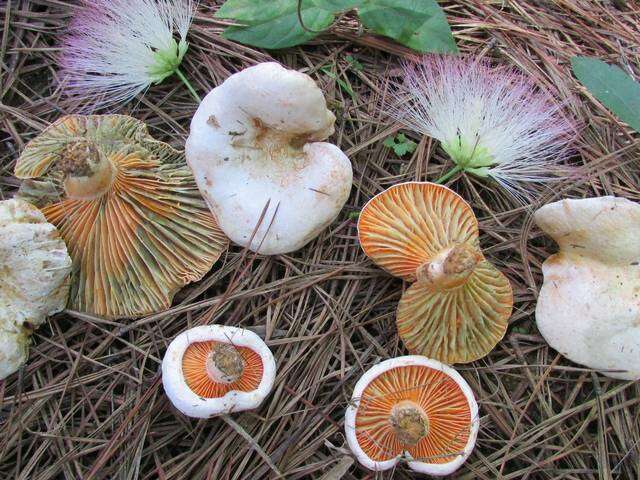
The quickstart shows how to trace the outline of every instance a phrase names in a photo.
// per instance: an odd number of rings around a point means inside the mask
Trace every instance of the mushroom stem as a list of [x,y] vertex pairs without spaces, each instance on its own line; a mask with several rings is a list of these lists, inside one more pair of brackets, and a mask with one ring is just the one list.
[[482,258],[481,254],[477,249],[472,247],[467,244],[458,244],[444,249],[431,259],[420,266],[416,271],[417,282],[431,284],[436,287],[445,288],[450,288],[459,286],[464,284]]
[[109,190],[116,176],[116,168],[105,154],[101,152],[93,142],[87,141],[76,141],[67,144],[61,153],[60,169],[65,176],[64,183],[64,188],[69,198],[80,200],[90,200],[98,198]]
[[415,446],[420,440],[426,436],[429,430],[429,423],[428,418],[423,409],[418,405],[411,401],[406,400],[399,403],[393,407],[389,421],[394,430],[396,435],[401,443],[411,446]]
[[244,371],[245,365],[244,359],[237,349],[233,345],[225,343],[218,343],[213,348],[207,359],[206,366],[207,374],[213,381],[221,383],[232,383],[241,378]]

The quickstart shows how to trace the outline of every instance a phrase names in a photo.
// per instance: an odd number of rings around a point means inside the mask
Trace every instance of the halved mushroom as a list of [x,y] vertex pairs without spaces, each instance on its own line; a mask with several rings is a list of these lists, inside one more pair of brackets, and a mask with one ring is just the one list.
[[396,185],[377,195],[366,204],[360,216],[358,226],[359,238],[364,252],[378,265],[393,275],[413,283],[400,299],[396,320],[399,334],[409,351],[448,363],[467,363],[481,358],[491,351],[504,336],[513,305],[512,289],[507,278],[484,258],[479,246],[477,221],[471,208],[461,197],[446,187],[428,182],[409,182]]
[[[263,254],[278,254],[297,250],[315,238],[338,214],[348,198],[352,183],[352,168],[349,160],[339,148],[332,144],[320,142],[333,133],[335,117],[327,108],[322,92],[310,77],[272,62],[255,65],[233,75],[207,95],[195,113],[186,147],[186,156],[200,189],[219,221],[223,231],[236,243]],[[252,234],[260,223],[251,243]]]
[[64,309],[67,301],[71,263],[66,246],[55,227],[47,222],[43,214],[34,206],[22,200],[13,199],[0,202],[0,380],[15,372],[27,359],[29,340],[32,331],[43,323],[47,317]]
[[130,117],[120,115],[88,116],[73,115],[61,118],[26,146],[15,167],[15,176],[26,179],[19,194],[40,207],[49,221],[58,227],[69,248],[73,263],[73,277],[70,304],[71,308],[110,318],[133,317],[149,314],[168,308],[175,293],[187,283],[201,279],[226,248],[227,241],[200,195],[182,154],[164,143],[155,140],[148,134],[145,124]]
[[170,344],[162,361],[162,380],[166,394],[175,407],[186,415],[198,418],[207,418],[212,416],[257,408],[271,391],[275,380],[276,366],[272,353],[259,336],[249,330],[228,326],[208,325],[192,328],[180,334]]
[[447,475],[458,469],[471,453],[475,445],[479,425],[478,408],[474,395],[466,381],[453,369],[437,361],[421,356],[404,356],[383,361],[367,371],[356,384],[351,403],[345,414],[345,429],[348,445],[361,464],[372,470],[386,470],[393,467],[402,459],[408,461],[409,468],[417,472],[433,475]]
[[627,199],[608,196],[596,198],[558,201],[544,206],[535,213],[534,219],[538,226],[559,244],[559,252],[549,257],[542,265],[544,280],[536,307],[536,322],[541,333],[550,346],[571,360],[597,370],[610,377],[631,380],[640,380],[640,205]]

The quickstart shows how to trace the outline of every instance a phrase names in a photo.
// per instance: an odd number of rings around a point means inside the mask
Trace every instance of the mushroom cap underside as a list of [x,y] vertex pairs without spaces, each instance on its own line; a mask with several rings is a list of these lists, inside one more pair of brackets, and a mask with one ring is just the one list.
[[[169,146],[150,137],[144,123],[123,115],[85,116],[74,115],[61,118],[28,144],[16,165],[15,175],[25,180],[19,194],[40,207],[47,219],[57,227],[68,246],[73,262],[73,277],[70,301],[70,308],[110,318],[135,317],[157,312],[169,307],[174,294],[187,283],[201,279],[226,248],[227,241],[201,196],[182,154]],[[65,156],[71,151],[83,151],[84,145],[106,161],[114,172],[105,192],[91,199],[70,198],[67,192],[70,182],[82,182],[89,167],[68,175],[64,172],[71,162]],[[80,162],[87,160],[81,155],[73,160]]]
[[358,220],[358,232],[361,245],[366,255],[379,266],[393,275],[412,282],[416,281],[416,272],[419,267],[443,250],[452,246],[464,244],[479,249],[478,238],[478,224],[472,209],[461,197],[447,187],[428,182],[407,182],[395,185],[375,196],[364,207]]
[[[233,327],[217,325],[208,325],[193,328],[181,333],[171,342],[163,359],[162,368],[163,384],[167,395],[175,407],[186,415],[199,418],[206,418],[217,415],[257,408],[272,389],[275,379],[276,365],[272,353],[259,336],[249,330]],[[242,368],[233,379],[223,380],[211,375],[210,360],[215,348],[220,345],[229,346],[242,360]]]
[[431,286],[417,282],[410,286],[403,294],[398,306],[396,321],[399,335],[407,349],[414,354],[423,355],[450,364],[472,362],[487,355],[505,335],[513,305],[513,294],[509,280],[489,262],[485,260],[477,265],[466,282],[461,286],[449,289],[435,289]]
[[375,263],[393,275],[414,283],[404,293],[400,301],[396,318],[399,334],[409,351],[448,363],[467,363],[485,356],[504,336],[512,310],[513,298],[512,288],[506,276],[485,259],[479,248],[477,220],[470,206],[458,195],[447,187],[427,182],[408,182],[393,186],[376,196],[365,205],[358,223],[359,238],[364,251]]
[[[433,475],[445,475],[453,472],[465,461],[474,447],[479,423],[477,405],[471,389],[462,377],[451,368],[437,361],[420,356],[405,356],[384,361],[368,370],[357,383],[353,394],[352,403],[345,414],[345,427],[348,444],[361,463],[372,470],[384,470],[394,467],[403,455],[412,470]],[[412,444],[403,443],[393,420],[394,410],[410,405],[425,416],[425,427],[419,440]]]

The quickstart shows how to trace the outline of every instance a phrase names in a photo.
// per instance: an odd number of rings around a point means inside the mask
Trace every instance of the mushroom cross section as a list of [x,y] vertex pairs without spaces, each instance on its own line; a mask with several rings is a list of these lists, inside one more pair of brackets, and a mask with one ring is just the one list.
[[335,116],[328,110],[322,91],[308,75],[284,68],[276,62],[257,64],[231,76],[206,96],[195,113],[186,145],[186,156],[200,189],[220,223],[222,230],[235,243],[263,254],[280,254],[297,250],[312,240],[336,218],[348,198],[352,183],[352,169],[349,159],[337,146],[322,141],[334,132]]
[[640,204],[627,199],[607,196],[587,199],[566,199],[543,206],[534,215],[535,223],[559,244],[559,251],[545,260],[542,266],[544,280],[536,306],[536,322],[539,330],[549,345],[574,362],[602,371],[605,376],[629,380],[640,380]]
[[364,207],[359,217],[358,232],[361,245],[366,255],[389,273],[412,283],[400,300],[396,320],[399,334],[409,351],[448,363],[466,363],[481,358],[491,351],[504,336],[513,305],[513,293],[508,279],[486,259],[480,250],[478,224],[471,207],[456,193],[443,186],[427,182],[409,182],[396,185],[375,196]]
[[400,459],[407,460],[409,468],[417,472],[433,475],[447,475],[458,469],[471,453],[475,444],[479,424],[477,403],[469,385],[456,371],[440,362],[421,356],[404,356],[383,361],[367,371],[356,384],[351,403],[345,414],[345,429],[348,445],[361,464],[372,470],[378,471],[393,468]]
[[193,328],[181,333],[170,344],[162,361],[162,380],[166,394],[175,407],[186,415],[198,418],[207,418],[212,416],[257,408],[271,391],[275,380],[276,368],[274,357],[269,349],[259,336],[248,330],[234,327],[217,325],[208,325]]
[[187,283],[201,279],[229,244],[200,194],[182,153],[150,136],[144,123],[124,115],[72,115],[61,118],[27,144],[15,167],[16,177],[25,179],[18,194],[38,206],[49,221],[56,226],[67,244],[73,263],[70,305],[73,309],[110,318],[136,317],[161,311],[169,307],[175,293]]

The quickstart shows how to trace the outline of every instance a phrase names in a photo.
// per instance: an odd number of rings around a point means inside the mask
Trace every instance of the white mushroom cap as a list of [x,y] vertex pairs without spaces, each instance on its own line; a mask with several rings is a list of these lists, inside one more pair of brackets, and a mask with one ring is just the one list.
[[[389,359],[370,368],[355,385],[351,403],[345,414],[345,430],[347,442],[351,450],[362,465],[374,471],[387,470],[396,466],[401,459],[407,460],[409,468],[414,471],[436,476],[448,475],[458,469],[466,460],[472,452],[476,442],[479,425],[478,408],[473,392],[465,380],[452,368],[438,361],[417,355],[411,355]],[[452,435],[444,444],[455,452],[447,451],[452,455],[439,454],[440,462],[436,461],[437,455],[432,461],[412,458],[408,447],[403,452],[386,460],[374,459],[366,452],[361,444],[363,438],[368,441],[366,426],[389,429],[387,420],[381,418],[386,410],[393,403],[399,404],[406,401],[402,396],[419,398],[425,407],[432,398],[434,403],[426,411],[427,427],[422,440],[426,440],[429,435]],[[372,405],[378,400],[378,404],[372,407],[372,419],[369,423],[363,418],[360,425],[358,419],[360,410],[363,406]],[[387,431],[376,438],[371,438],[371,443],[379,448],[386,448],[382,441],[391,441],[391,433]],[[368,396],[368,387],[377,379],[386,375],[396,375],[375,386]],[[463,439],[466,434],[466,442],[462,445],[449,445],[454,441]],[[439,439],[431,437],[431,444],[437,443]],[[391,395],[386,389],[394,389]],[[444,404],[445,410],[438,410]],[[415,448],[421,448],[418,442]],[[438,421],[440,425],[432,425]],[[439,396],[438,388],[442,390]],[[408,369],[413,371],[402,371]]]
[[[185,415],[198,418],[207,418],[221,414],[243,411],[257,408],[271,391],[275,380],[276,368],[274,357],[269,349],[259,336],[248,330],[229,326],[213,325],[208,325],[192,328],[180,334],[170,344],[162,361],[162,380],[165,391],[172,404]],[[183,367],[183,358],[185,353],[190,346],[202,342],[218,342],[222,344],[230,345],[239,350],[244,347],[256,353],[261,362],[262,367],[261,376],[257,379],[255,389],[250,391],[230,390],[222,396],[214,398],[206,398],[197,394],[188,386]],[[220,383],[233,383],[228,380]]]
[[640,379],[640,205],[625,198],[605,197],[574,200],[564,200],[543,206],[534,215],[535,222],[559,244],[560,250],[543,263],[544,283],[539,295],[536,310],[537,326],[546,341],[560,353],[575,362],[603,372],[608,377],[632,380]]
[[66,246],[55,227],[47,222],[43,214],[34,206],[22,200],[13,199],[0,202],[0,263],[3,278],[0,287],[0,318],[11,318],[16,325],[20,326],[26,323],[36,327],[43,323],[46,317],[62,310],[66,303],[69,285],[69,277],[71,262]]
[[11,325],[7,325],[5,321],[0,327],[0,381],[18,370],[26,361],[28,357],[28,348],[30,340],[27,330],[23,329],[15,332]]
[[26,360],[27,354],[28,336],[32,330],[42,324],[48,316],[61,311],[66,305],[69,288],[69,276],[71,269],[71,261],[67,249],[56,228],[46,220],[43,214],[34,206],[24,201],[13,199],[0,202],[0,270],[2,278],[0,282],[0,342],[2,349],[0,355],[0,379],[14,372]]
[[[348,198],[352,183],[351,161],[334,144],[319,142],[333,133],[335,117],[327,108],[322,92],[309,76],[271,62],[256,65],[233,75],[207,95],[192,118],[190,134],[186,144],[186,156],[200,189],[219,222],[221,229],[233,242],[264,254],[279,254],[299,249],[314,238],[335,219]],[[259,219],[268,202],[268,208],[261,224]],[[260,226],[249,246],[252,234],[260,222]]]

